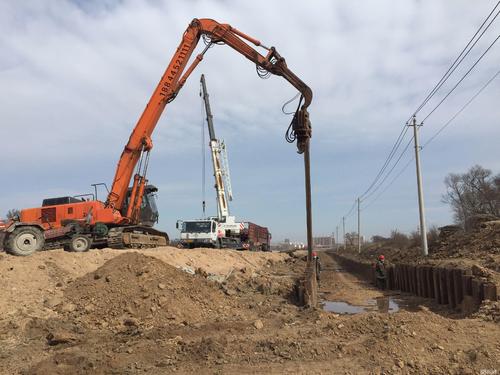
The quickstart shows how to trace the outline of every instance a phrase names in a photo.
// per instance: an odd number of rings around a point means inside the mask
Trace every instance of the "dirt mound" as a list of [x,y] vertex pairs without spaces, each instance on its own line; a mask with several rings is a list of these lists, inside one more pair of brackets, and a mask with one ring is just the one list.
[[500,301],[493,301],[485,300],[481,305],[479,309],[473,316],[474,317],[482,319],[486,321],[491,321],[500,324]]
[[123,250],[109,249],[99,250],[95,249],[82,253],[67,252],[62,249],[38,252],[28,257],[18,257],[0,252],[0,282],[2,286],[2,292],[0,296],[0,322],[4,319],[10,319],[23,314],[40,317],[52,317],[56,315],[53,307],[63,301],[63,290],[74,281],[86,274],[95,270],[111,259],[129,252],[138,252],[155,258],[174,267],[193,273],[200,267],[212,280],[222,280],[229,274],[245,269],[249,274],[268,268],[269,262],[283,262],[290,258],[287,254],[271,252],[247,252],[225,249],[198,249],[188,250],[171,247],[159,247],[161,248],[136,250],[132,249]]
[[[303,273],[305,262],[297,258],[288,257],[286,262],[270,262],[257,271],[250,267],[225,273],[222,282],[213,283],[206,279],[212,275],[192,275],[140,254],[122,252],[99,268],[95,267],[89,275],[75,277],[61,288],[62,303],[53,309],[61,311],[52,317],[12,321],[0,327],[0,374],[159,374],[176,373],[265,374],[302,373],[327,374],[334,373],[367,374],[475,374],[484,369],[500,369],[498,340],[500,325],[482,320],[452,318],[421,299],[412,299],[412,304],[400,304],[400,310],[391,314],[370,311],[356,315],[341,315],[317,310],[307,310],[294,305],[284,296],[285,286],[295,275]],[[339,267],[328,257],[323,257],[321,289],[325,296],[350,296],[346,303],[373,297],[372,287],[352,276],[338,271]],[[178,306],[183,315],[172,322],[165,320],[165,314],[175,314],[168,309]],[[181,320],[193,321],[209,308],[213,309],[200,322],[183,324]],[[173,297],[165,307],[157,308],[157,299]],[[132,314],[125,310],[139,300],[141,307]]]
[[357,249],[353,251],[348,250],[350,249],[340,252],[347,255],[351,255],[353,254],[361,258],[375,262],[377,261],[379,255],[383,254],[385,257],[385,259],[391,262],[399,262],[403,261],[406,262],[418,260],[421,256],[421,252],[420,248],[400,248],[389,245],[376,243],[378,244],[371,244],[366,247],[361,252],[358,256]]
[[401,248],[393,245],[387,242],[369,244],[363,248],[360,254],[357,253],[357,249],[348,249],[340,252],[346,255],[353,256],[372,261],[376,261],[378,255],[383,254],[388,262],[410,262],[451,260],[468,265],[475,263],[494,271],[500,272],[500,221],[491,221],[482,223],[469,233],[462,230],[445,230],[445,235],[441,235],[439,239],[433,243],[429,245],[429,257],[422,256],[420,247]]
[[470,232],[457,231],[441,239],[437,245],[431,249],[431,256],[433,259],[454,258],[458,258],[475,259],[483,265],[495,271],[500,271],[500,221],[493,221],[480,224],[481,226]]
[[258,294],[263,296],[276,295],[287,299],[291,297],[294,286],[294,280],[292,276],[275,277],[265,274],[252,274],[250,277],[243,273],[233,274],[220,285],[221,289],[226,295],[230,296],[237,295],[235,296],[253,295]]
[[58,306],[60,312],[72,315],[74,319],[94,326],[107,327],[127,326],[134,327],[140,326],[178,324],[184,325],[226,316],[231,308],[229,298],[222,293],[216,285],[199,276],[188,274],[155,258],[136,253],[126,253],[110,260],[96,270],[76,280],[64,292],[67,302]]

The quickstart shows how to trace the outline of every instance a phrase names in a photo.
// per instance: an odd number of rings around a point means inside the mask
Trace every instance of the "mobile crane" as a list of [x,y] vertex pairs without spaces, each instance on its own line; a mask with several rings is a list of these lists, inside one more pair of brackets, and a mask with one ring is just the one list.
[[213,123],[213,117],[210,105],[208,91],[206,86],[206,82],[204,74],[202,74],[200,79],[201,87],[200,95],[203,99],[205,107],[207,123],[210,141],[211,158],[214,172],[215,182],[215,188],[217,196],[217,203],[218,221],[227,221],[229,216],[229,210],[228,201],[232,200],[232,192],[230,183],[229,166],[227,160],[227,152],[224,141],[220,141],[215,135],[215,131]]
[[[298,152],[303,154],[307,166],[309,158],[308,147],[311,134],[311,127],[307,109],[312,100],[312,90],[288,68],[285,61],[273,47],[268,48],[259,41],[226,24],[222,24],[210,19],[193,19],[184,33],[181,41],[166,70],[132,132],[119,160],[111,188],[105,202],[99,201],[96,197],[88,202],[72,197],[53,198],[44,201],[41,208],[22,209],[20,216],[15,220],[10,220],[3,228],[3,247],[9,252],[16,255],[29,255],[46,247],[63,245],[74,251],[86,251],[93,243],[104,243],[112,247],[149,247],[168,244],[168,237],[166,233],[153,229],[151,225],[143,225],[145,213],[150,212],[148,224],[157,220],[158,214],[153,198],[156,188],[148,183],[146,176],[150,153],[153,146],[151,136],[166,105],[175,99],[189,76],[202,60],[204,55],[213,44],[226,44],[254,63],[260,76],[272,74],[281,76],[293,85],[301,94],[299,105],[287,132],[287,141],[292,142],[297,141]],[[201,38],[207,45],[186,70],[188,62]],[[244,41],[244,40],[268,51],[265,57]],[[308,237],[310,232],[310,211],[308,207]],[[306,187],[310,183],[306,173]],[[132,186],[129,186],[134,174]],[[306,189],[309,196],[310,190]]]
[[[237,222],[235,216],[229,215],[229,201],[232,201],[232,192],[226,146],[224,141],[219,141],[215,134],[213,119],[205,77],[202,73],[200,80],[200,93],[205,107],[206,119],[210,141],[209,143],[215,180],[215,187],[217,199],[217,217],[210,217],[198,220],[177,221],[176,226],[180,231],[180,246],[189,248],[200,247],[232,248],[269,251],[271,236],[268,229],[250,222]],[[205,201],[202,206],[205,210]]]
[[[176,226],[180,231],[180,244],[184,247],[194,248],[195,247],[231,247],[236,248],[241,246],[240,233],[244,226],[243,223],[236,222],[235,217],[229,215],[229,206],[228,202],[232,200],[232,193],[229,170],[229,166],[226,147],[224,141],[219,141],[215,134],[213,119],[206,82],[204,74],[202,74],[200,80],[200,94],[204,104],[208,129],[210,152],[214,174],[217,206],[217,216],[205,218],[200,220],[178,220]],[[202,206],[205,207],[205,201]]]

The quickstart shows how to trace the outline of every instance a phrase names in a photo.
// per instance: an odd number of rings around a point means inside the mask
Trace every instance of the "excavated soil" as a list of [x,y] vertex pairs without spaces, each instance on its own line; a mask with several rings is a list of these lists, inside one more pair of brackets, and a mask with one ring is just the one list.
[[[3,285],[15,285],[20,298],[17,302],[10,293],[0,294],[0,303],[10,305],[0,317],[0,374],[164,374],[168,373],[281,374],[473,374],[500,369],[500,325],[474,318],[456,319],[453,313],[434,306],[426,301],[400,295],[405,301],[398,312],[388,313],[370,310],[354,315],[344,315],[319,309],[305,310],[294,304],[293,281],[303,273],[305,266],[302,254],[292,255],[261,253],[244,254],[232,251],[223,253],[212,252],[211,263],[223,263],[229,258],[251,257],[250,263],[240,268],[218,266],[199,268],[179,263],[173,264],[140,252],[122,252],[99,264],[88,265],[84,259],[95,259],[96,254],[64,254],[69,265],[70,256],[77,260],[78,271],[64,265],[65,273],[55,272],[58,259],[52,251],[28,258],[3,257],[0,261]],[[323,300],[360,304],[385,294],[345,272],[326,254],[321,254],[324,267],[320,290]],[[198,250],[167,250],[176,258],[201,256]],[[54,284],[57,292],[46,296],[45,286]],[[17,281],[18,277],[34,282],[25,288]],[[19,269],[32,273],[31,277],[16,274]],[[49,256],[54,257],[52,269],[45,264]],[[36,277],[42,276],[40,290],[36,289]],[[218,268],[223,272],[212,272]]]
[[[491,221],[483,223],[469,232],[459,231],[447,233],[443,233],[435,242],[429,244],[429,255],[425,260],[436,261],[443,261],[470,264],[470,261],[500,273],[500,221]],[[420,247],[401,248],[382,242],[364,247],[359,255],[352,249],[347,253],[353,253],[362,258],[370,260],[376,260],[377,256],[383,253],[387,260],[393,262],[424,261]]]
[[234,314],[226,300],[224,294],[216,284],[208,282],[201,276],[193,276],[157,259],[137,253],[127,253],[112,259],[96,270],[78,279],[67,287],[64,293],[66,303],[61,305],[59,311],[68,311],[73,322],[84,323],[92,327],[106,327],[115,328],[127,323],[142,326],[159,327],[174,323],[185,324],[208,321],[218,318],[227,318]]
[[491,221],[482,223],[469,232],[459,231],[448,233],[443,233],[438,240],[429,245],[429,255],[425,258],[421,253],[421,247],[402,248],[382,242],[366,245],[359,254],[357,249],[351,248],[340,250],[339,253],[348,257],[376,262],[377,258],[380,254],[384,255],[388,263],[399,263],[431,264],[442,266],[450,266],[465,269],[471,269],[474,275],[485,278],[497,284],[497,287],[500,291],[500,221]]
[[161,247],[156,249],[140,250],[116,250],[110,249],[94,250],[84,253],[72,253],[61,250],[54,250],[36,253],[28,257],[14,257],[4,253],[0,253],[0,282],[2,289],[0,308],[0,316],[16,315],[20,313],[43,318],[55,315],[52,307],[60,303],[64,298],[63,293],[66,287],[80,277],[92,272],[110,260],[125,253],[135,252],[155,258],[174,267],[193,274],[198,270],[210,279],[221,280],[242,270],[249,274],[267,266],[269,262],[279,262],[289,258],[287,254],[244,252],[209,249],[197,249],[193,251],[180,250],[173,247]]

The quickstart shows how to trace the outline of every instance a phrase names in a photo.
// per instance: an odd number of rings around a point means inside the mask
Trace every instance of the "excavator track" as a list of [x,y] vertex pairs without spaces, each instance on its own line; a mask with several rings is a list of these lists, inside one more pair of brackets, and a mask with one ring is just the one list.
[[133,226],[129,227],[111,228],[108,233],[108,247],[116,249],[137,248],[151,248],[168,245],[169,241],[168,235],[165,233],[149,227],[137,226]]
[[108,247],[116,249],[124,249],[125,247],[124,243],[123,242],[123,228],[113,228],[109,230],[108,235],[107,241]]

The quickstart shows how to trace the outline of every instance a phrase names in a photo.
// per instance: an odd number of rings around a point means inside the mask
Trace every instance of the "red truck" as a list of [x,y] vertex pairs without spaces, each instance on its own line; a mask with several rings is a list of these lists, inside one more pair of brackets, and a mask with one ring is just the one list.
[[240,233],[240,237],[243,248],[247,250],[258,251],[271,251],[270,243],[271,239],[271,234],[267,227],[262,227],[253,223],[249,222],[243,222],[243,228]]

